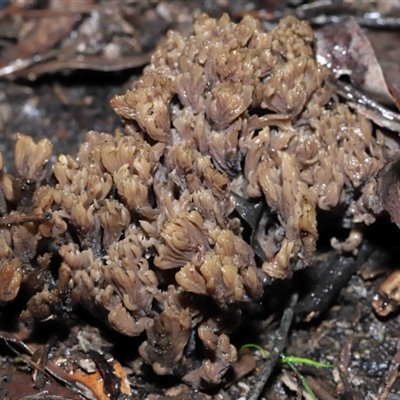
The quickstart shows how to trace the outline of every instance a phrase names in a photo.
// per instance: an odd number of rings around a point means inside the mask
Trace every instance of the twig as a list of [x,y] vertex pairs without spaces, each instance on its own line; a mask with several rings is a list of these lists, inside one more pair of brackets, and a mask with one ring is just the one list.
[[344,389],[343,398],[346,400],[355,400],[354,398],[353,391],[349,382],[347,378],[348,370],[350,362],[351,354],[351,350],[353,342],[353,336],[354,335],[350,334],[347,339],[346,343],[341,352],[340,358],[339,373]]
[[339,374],[340,378],[344,385],[345,389],[345,390],[342,397],[343,397],[344,400],[355,400],[350,384],[345,373],[342,369],[343,368],[339,368]]
[[351,255],[339,254],[334,254],[328,262],[328,265],[324,265],[324,271],[311,292],[299,301],[295,308],[295,313],[307,320],[317,317],[327,310],[350,278],[357,270],[369,257],[373,250],[372,244],[365,239],[356,258]]
[[[0,339],[4,340],[6,345],[26,363],[33,368],[35,368],[47,376],[51,377],[57,381],[64,383],[67,388],[78,394],[83,398],[93,398],[94,395],[91,389],[83,382],[78,382],[71,377],[71,375],[56,364],[52,362],[48,363],[43,367],[35,362],[31,359],[33,352],[30,347],[25,344],[22,340],[6,336],[0,330]],[[30,355],[21,353],[11,345],[11,343],[19,346]],[[55,400],[52,396],[49,400]]]
[[0,227],[2,226],[19,225],[31,222],[42,222],[47,221],[52,219],[52,214],[49,212],[45,212],[37,215],[33,215],[13,214],[9,216],[3,217],[0,218]]
[[253,391],[249,394],[248,400],[257,400],[260,395],[278,360],[286,345],[287,340],[287,336],[290,328],[294,313],[293,308],[297,301],[299,295],[295,294],[292,297],[288,307],[285,309],[277,336],[275,340],[274,347],[270,353],[269,358],[265,362],[261,374],[260,378],[255,385]]
[[390,388],[388,384],[384,384],[380,395],[379,400],[387,400],[388,396],[389,396]]
[[363,115],[370,119],[379,126],[384,127],[398,133],[400,129],[400,114],[389,109],[383,106],[360,91],[356,89],[351,85],[338,80],[335,84],[336,85],[338,94],[348,100],[349,107],[358,110]]
[[96,364],[100,372],[103,379],[103,391],[109,398],[116,399],[120,397],[121,391],[121,384],[120,379],[116,376],[112,367],[106,359],[99,353],[93,350],[89,350],[89,354],[93,360]]

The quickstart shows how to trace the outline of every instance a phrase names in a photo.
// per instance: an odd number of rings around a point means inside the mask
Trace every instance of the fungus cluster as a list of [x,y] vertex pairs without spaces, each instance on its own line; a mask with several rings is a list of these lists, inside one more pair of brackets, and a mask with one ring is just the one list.
[[[219,21],[203,15],[195,19],[192,36],[184,38],[177,32],[169,32],[165,43],[156,50],[149,65],[126,93],[112,99],[111,106],[125,120],[125,130],[113,135],[89,131],[76,157],[61,154],[53,166],[46,184],[42,183],[45,160],[49,158],[51,145],[45,141],[34,144],[30,138],[20,136],[15,153],[17,177],[1,174],[0,209],[3,213],[11,209],[40,216],[51,212],[51,218],[16,226],[1,226],[0,300],[5,303],[15,298],[26,274],[31,270],[42,284],[25,283],[33,293],[26,312],[40,320],[69,308],[71,303],[81,303],[95,315],[106,320],[112,328],[128,336],[147,335],[138,352],[157,374],[175,374],[194,387],[218,384],[238,355],[228,336],[240,323],[241,306],[262,296],[264,274],[272,278],[290,278],[293,271],[312,263],[318,238],[317,219],[318,209],[340,217],[344,226],[373,222],[375,217],[367,205],[374,188],[374,175],[383,165],[388,152],[381,133],[373,131],[370,122],[341,103],[325,80],[325,68],[316,62],[313,47],[314,35],[307,22],[288,17],[269,33],[264,32],[259,21],[248,15],[236,25],[225,14]],[[48,271],[52,252],[58,254],[61,260],[56,277]],[[261,210],[258,218],[250,224],[254,234],[246,235],[253,210]],[[351,239],[348,243],[332,242],[341,250],[354,250]],[[40,254],[39,243],[47,243],[48,252]],[[23,183],[33,188],[21,195]],[[198,359],[199,347],[204,350],[204,359]],[[242,203],[249,204],[244,213]]]

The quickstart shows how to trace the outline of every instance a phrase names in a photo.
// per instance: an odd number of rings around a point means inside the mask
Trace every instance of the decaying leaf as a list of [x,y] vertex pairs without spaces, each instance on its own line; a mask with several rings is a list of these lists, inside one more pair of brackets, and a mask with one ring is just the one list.
[[391,219],[396,225],[400,227],[400,200],[399,196],[400,190],[400,152],[398,152],[390,158],[387,163],[378,173],[376,177],[377,184],[375,195],[371,199],[371,205],[376,213],[385,211],[390,215]]
[[[399,79],[400,73],[400,66],[399,62],[400,58],[400,35],[398,31],[379,31],[373,30],[366,33],[370,42],[373,47],[376,57],[379,61],[386,83],[391,94],[392,95],[398,109],[400,109],[400,83]],[[381,2],[385,4],[390,2]]]
[[372,46],[368,38],[357,23],[354,18],[351,17],[334,24],[327,25],[315,31],[317,39],[317,58],[320,63],[327,65],[333,76],[337,79],[342,76],[348,76],[355,87],[372,96],[378,101],[393,105],[395,102],[386,84],[385,78]]

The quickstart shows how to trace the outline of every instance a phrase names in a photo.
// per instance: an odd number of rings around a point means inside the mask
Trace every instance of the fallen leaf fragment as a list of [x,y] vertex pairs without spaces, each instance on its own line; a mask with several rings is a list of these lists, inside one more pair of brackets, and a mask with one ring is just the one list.
[[[94,373],[88,374],[79,369],[78,369],[71,374],[69,374],[69,381],[83,390],[89,389],[94,395],[93,399],[100,400],[110,400],[109,394],[105,393],[104,386],[104,381],[101,373],[98,368]],[[120,389],[123,394],[130,396],[131,392],[128,379],[124,370],[119,362],[114,360],[110,363],[115,374],[119,379],[120,377],[121,385]],[[51,368],[51,366],[47,366]]]
[[400,187],[400,152],[398,152],[389,159],[387,163],[378,173],[376,177],[376,181],[377,183],[375,195],[370,200],[370,205],[373,209],[375,213],[379,213],[385,211],[389,214],[392,221],[400,228],[400,201],[399,197]]
[[370,95],[376,100],[390,105],[394,105],[395,101],[388,88],[382,70],[370,41],[354,18],[352,17],[335,24],[327,25],[315,31],[317,39],[317,58],[320,63],[328,67],[333,77],[337,79],[344,75],[349,76],[351,83],[358,89]]

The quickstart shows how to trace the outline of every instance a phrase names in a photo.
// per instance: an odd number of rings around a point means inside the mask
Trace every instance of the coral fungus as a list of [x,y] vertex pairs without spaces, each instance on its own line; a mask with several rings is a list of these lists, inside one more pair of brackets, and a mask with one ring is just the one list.
[[[269,33],[264,32],[259,21],[248,15],[236,25],[225,14],[219,21],[202,14],[195,20],[192,35],[186,39],[172,30],[163,45],[158,47],[140,79],[125,93],[112,99],[111,106],[125,121],[125,131],[111,134],[89,132],[76,157],[60,155],[52,168],[50,183],[40,186],[44,165],[50,154],[50,144],[45,141],[34,144],[30,138],[19,137],[15,151],[17,178],[3,173],[1,160],[0,212],[14,204],[19,211],[40,215],[50,211],[52,219],[13,227],[1,227],[0,301],[7,302],[15,298],[21,285],[26,285],[36,293],[28,302],[28,312],[40,320],[69,309],[70,304],[80,302],[95,315],[106,319],[111,327],[127,336],[148,335],[138,351],[158,374],[175,374],[195,387],[218,383],[238,356],[228,334],[240,323],[240,309],[245,302],[257,301],[263,294],[262,280],[266,273],[270,278],[289,278],[294,271],[312,263],[318,238],[317,217],[319,210],[339,216],[344,227],[373,222],[375,217],[368,202],[375,185],[374,176],[383,165],[388,152],[380,132],[374,132],[370,122],[341,103],[325,81],[325,68],[316,62],[313,47],[314,35],[307,22],[288,17]],[[39,241],[50,241],[61,258],[57,280],[48,271],[49,256],[36,254]],[[249,201],[261,217],[252,219],[239,204]],[[196,346],[205,349],[206,358],[196,363]],[[243,233],[249,220],[254,231],[250,239]],[[32,282],[24,282],[27,276],[36,276]],[[25,200],[30,192],[30,210]]]

